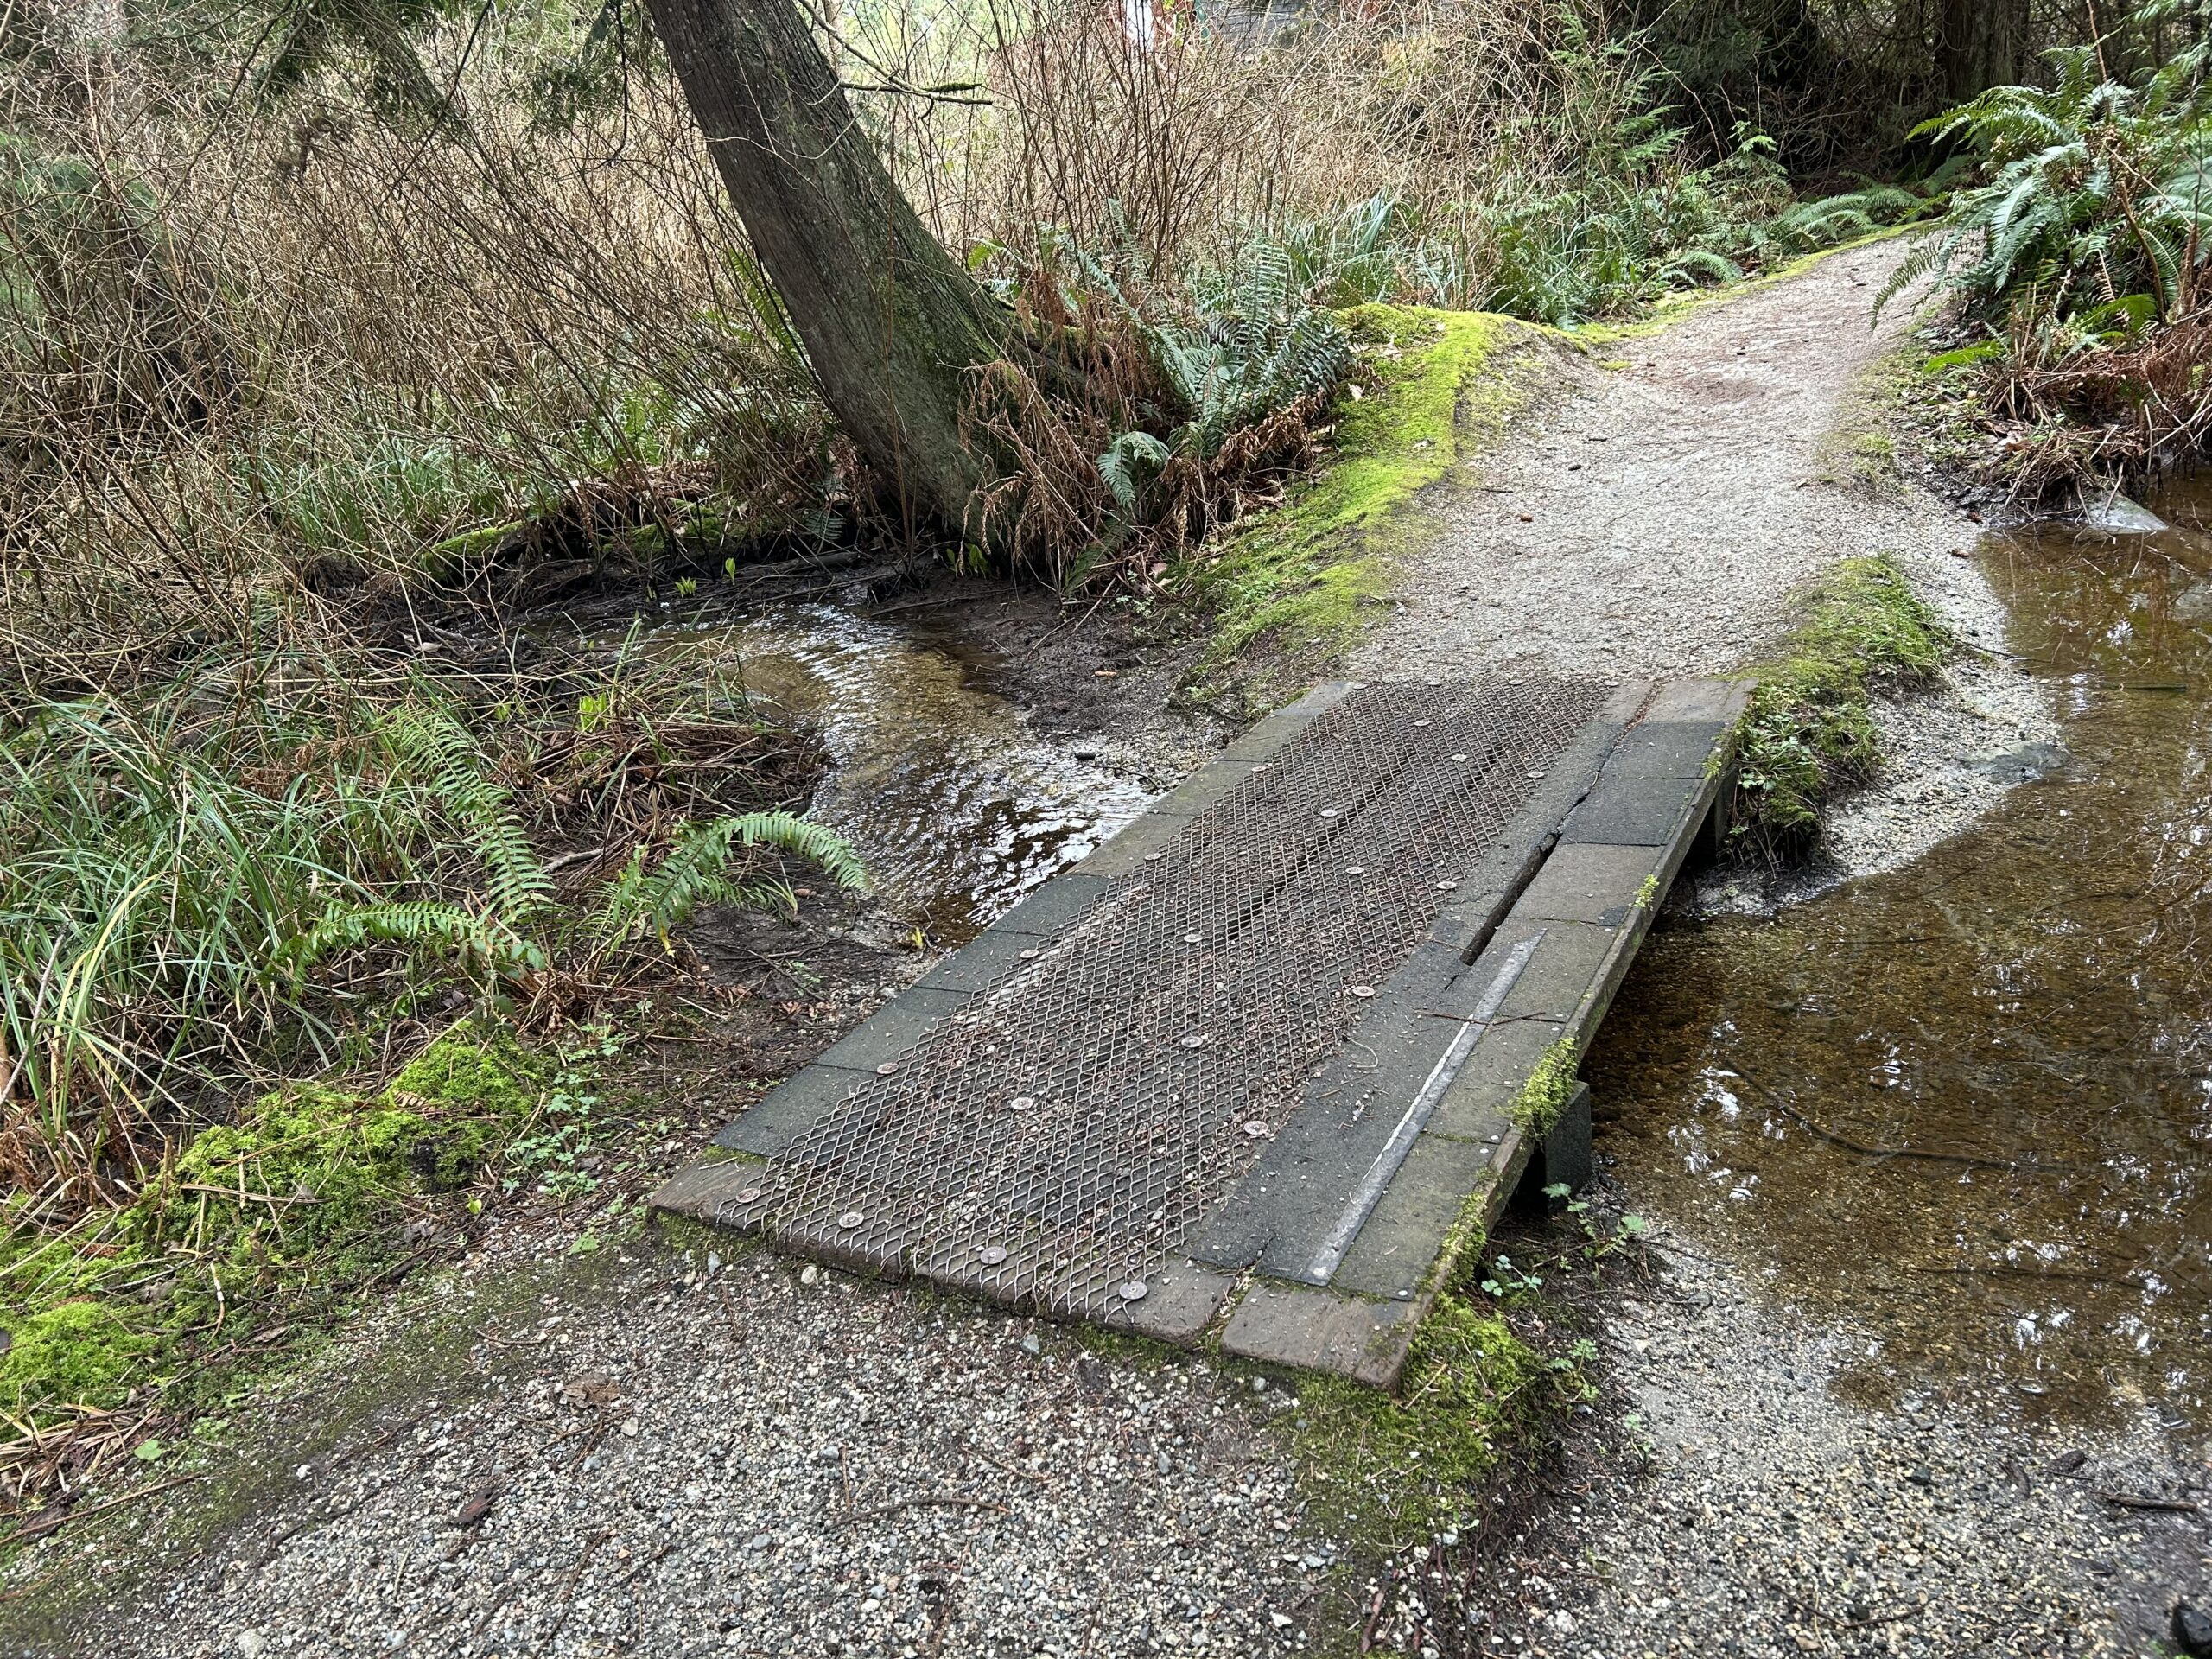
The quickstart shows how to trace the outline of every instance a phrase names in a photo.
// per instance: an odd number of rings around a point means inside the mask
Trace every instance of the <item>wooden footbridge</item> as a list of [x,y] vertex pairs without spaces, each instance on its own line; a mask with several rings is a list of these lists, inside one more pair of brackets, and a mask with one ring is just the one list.
[[1389,1383],[1458,1253],[1481,1237],[1522,1180],[1581,1182],[1590,1168],[1588,1100],[1574,1073],[1669,884],[1715,813],[1745,688],[1719,681],[1618,683],[1499,676],[1465,683],[1330,683],[1268,719],[1078,866],[1052,880],[724,1129],[710,1158],[669,1179],[653,1202],[859,1271],[908,1275],[1024,1307],[1190,1343],[1216,1327],[1229,1352]]

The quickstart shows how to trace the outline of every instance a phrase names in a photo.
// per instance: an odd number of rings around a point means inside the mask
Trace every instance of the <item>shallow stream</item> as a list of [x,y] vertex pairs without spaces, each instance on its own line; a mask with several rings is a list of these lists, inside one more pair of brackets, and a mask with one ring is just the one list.
[[2170,1426],[2204,1423],[2212,1352],[2212,907],[2196,897],[2212,849],[2212,486],[2199,480],[2152,503],[2175,528],[2120,539],[2053,525],[1987,537],[1975,556],[2012,612],[2010,646],[2056,699],[2067,762],[2046,779],[2018,787],[1974,828],[1899,870],[1855,880],[1770,918],[1714,918],[1662,928],[1645,948],[1586,1068],[1599,1114],[1599,1144],[1638,1203],[1858,1337],[1846,1374],[1853,1389],[1885,1401],[1936,1389],[1989,1395],[2020,1412],[2104,1420],[2151,1410]]
[[1039,733],[1001,688],[1000,659],[924,613],[874,620],[829,605],[801,605],[700,619],[658,629],[648,638],[654,652],[734,657],[749,692],[822,734],[830,765],[810,814],[848,836],[861,851],[888,913],[938,945],[962,944],[1028,890],[1084,855],[1141,811],[1151,798],[1078,745]]

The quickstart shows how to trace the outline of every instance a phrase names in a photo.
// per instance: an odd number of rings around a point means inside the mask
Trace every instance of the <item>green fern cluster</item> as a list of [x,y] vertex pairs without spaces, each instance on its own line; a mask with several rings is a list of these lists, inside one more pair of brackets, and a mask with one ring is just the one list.
[[1342,325],[1303,286],[1291,252],[1280,244],[1257,239],[1226,269],[1201,272],[1192,286],[1187,315],[1161,321],[1147,315],[1099,261],[1073,247],[1065,250],[1092,290],[1121,310],[1156,368],[1171,404],[1167,436],[1141,429],[1118,434],[1097,461],[1102,475],[1124,512],[1136,508],[1143,487],[1177,454],[1202,461],[1215,458],[1230,435],[1305,399],[1327,391],[1339,381],[1351,363],[1351,339]]
[[2194,306],[2205,231],[2212,226],[2212,113],[2204,99],[2202,51],[2185,53],[2133,87],[2104,77],[2094,48],[2070,48],[2047,54],[2056,73],[2050,86],[2002,86],[1921,125],[1915,136],[1974,147],[1986,160],[1985,182],[1955,194],[1942,230],[1915,250],[1885,286],[1881,302],[1933,272],[1941,286],[1964,296],[1973,315],[1993,322],[2023,308],[2063,320],[2099,314],[2101,332],[2141,312],[2163,321]]
[[1332,388],[1351,365],[1351,340],[1343,326],[1299,287],[1289,253],[1277,244],[1252,244],[1230,271],[1200,281],[1192,292],[1195,323],[1170,323],[1147,330],[1154,359],[1185,406],[1187,416],[1170,440],[1175,449],[1203,459],[1215,455],[1230,433],[1256,424],[1277,410]]
[[43,706],[0,735],[0,1098],[39,1128],[57,1161],[88,1166],[143,1113],[181,1103],[212,1078],[331,1062],[352,1002],[388,970],[431,988],[456,976],[481,984],[670,934],[704,904],[791,904],[776,856],[818,863],[839,886],[859,887],[863,874],[851,849],[828,830],[785,812],[758,812],[679,824],[658,852],[639,848],[612,882],[565,904],[489,749],[450,701],[424,683],[394,702],[267,700],[240,697],[226,676],[200,675],[130,705],[107,697]]

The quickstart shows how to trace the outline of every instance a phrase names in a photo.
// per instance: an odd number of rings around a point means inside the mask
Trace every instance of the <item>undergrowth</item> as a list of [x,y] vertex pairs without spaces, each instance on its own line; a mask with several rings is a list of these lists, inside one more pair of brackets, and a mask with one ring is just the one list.
[[[303,664],[246,684],[239,665],[214,663],[153,695],[39,705],[0,730],[0,1168],[55,1217],[124,1199],[162,1173],[177,1141],[225,1090],[342,1065],[360,1036],[455,995],[550,1016],[577,980],[619,980],[624,959],[667,954],[675,930],[702,906],[791,906],[785,859],[821,868],[836,885],[861,886],[859,863],[842,841],[786,810],[727,810],[725,793],[800,785],[750,760],[780,751],[782,736],[728,690],[623,682],[624,667],[565,686],[517,681],[492,709],[473,709],[425,672],[402,673],[370,690]],[[556,874],[546,849],[586,830],[598,837]]]
[[1800,617],[1773,658],[1751,670],[1758,678],[1739,731],[1732,832],[1772,851],[1808,843],[1817,835],[1821,806],[1829,798],[1872,780],[1881,758],[1870,706],[1877,690],[1921,688],[1932,683],[1953,643],[1948,631],[1912,589],[1893,559],[1885,555],[1843,560],[1815,582],[1800,601]]
[[2097,480],[2138,477],[2200,448],[2212,430],[2212,287],[2208,287],[2206,173],[2212,165],[2212,102],[2205,93],[2212,52],[2199,36],[2135,75],[2116,71],[2104,40],[2045,53],[2047,83],[1999,86],[1923,124],[1916,134],[1978,164],[1980,176],[1952,194],[1944,220],[1896,270],[1880,297],[1884,303],[1925,277],[1954,302],[1950,340],[1926,362],[1936,401],[1967,385],[1990,442],[1964,457],[1968,470],[2031,506],[2063,499]]

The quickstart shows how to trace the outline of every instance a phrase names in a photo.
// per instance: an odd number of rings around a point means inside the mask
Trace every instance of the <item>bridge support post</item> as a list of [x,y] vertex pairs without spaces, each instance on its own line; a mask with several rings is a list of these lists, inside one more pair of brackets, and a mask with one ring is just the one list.
[[1514,1196],[1516,1207],[1540,1212],[1552,1205],[1545,1189],[1561,1185],[1579,1192],[1594,1175],[1591,1095],[1586,1083],[1578,1081],[1572,1098],[1533,1152]]

